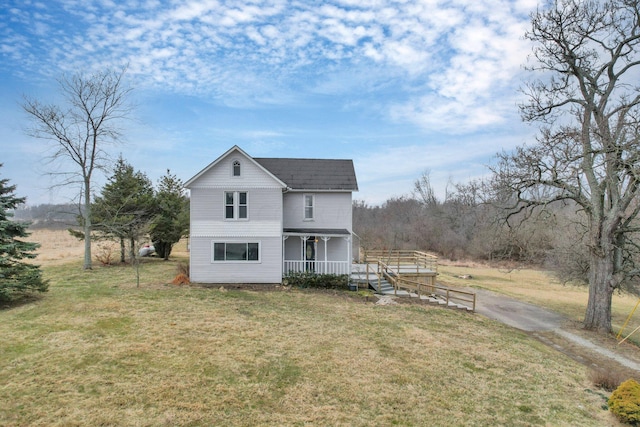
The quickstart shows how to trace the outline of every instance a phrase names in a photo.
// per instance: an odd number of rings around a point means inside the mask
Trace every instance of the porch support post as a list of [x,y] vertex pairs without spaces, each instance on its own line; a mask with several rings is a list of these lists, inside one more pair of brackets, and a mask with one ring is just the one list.
[[323,236],[321,237],[324,243],[324,272],[326,275],[327,271],[328,264],[327,253],[327,249],[328,241],[329,241],[331,237],[327,236]]
[[286,262],[285,264],[286,258],[286,254],[285,247],[286,243],[285,243],[289,236],[285,235],[283,235],[282,238],[282,276],[283,276],[287,273],[286,268]]
[[305,243],[309,238],[309,236],[299,236],[299,237],[301,241],[301,255],[300,260],[305,261]]
[[346,274],[349,275],[351,274],[351,262],[352,254],[351,256],[352,251],[351,236],[345,236],[344,238],[347,243],[347,269]]
[[300,256],[301,264],[300,262],[301,269],[300,273],[302,273],[306,272],[306,261],[305,250],[306,242],[309,238],[311,236],[300,236],[301,242],[301,258]]

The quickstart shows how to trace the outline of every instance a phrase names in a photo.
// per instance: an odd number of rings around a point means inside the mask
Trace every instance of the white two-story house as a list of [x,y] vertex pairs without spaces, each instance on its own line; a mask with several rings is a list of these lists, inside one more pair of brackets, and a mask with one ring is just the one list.
[[352,160],[331,159],[253,158],[235,145],[184,184],[190,191],[190,277],[192,282],[213,283],[279,283],[288,272],[306,272],[336,274],[349,274],[352,260],[352,193],[358,189]]

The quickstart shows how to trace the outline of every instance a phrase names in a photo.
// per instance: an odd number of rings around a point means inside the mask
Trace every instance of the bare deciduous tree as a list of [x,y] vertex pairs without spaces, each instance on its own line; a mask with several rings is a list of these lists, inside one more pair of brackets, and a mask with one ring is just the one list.
[[413,193],[415,198],[422,202],[425,206],[436,206],[438,202],[434,189],[431,183],[430,170],[426,169],[422,174],[414,183],[414,188]]
[[51,141],[54,145],[49,160],[61,168],[53,174],[59,178],[58,185],[77,184],[81,186],[81,198],[78,203],[83,206],[82,212],[84,232],[84,269],[92,269],[91,250],[91,184],[96,170],[102,170],[108,165],[105,147],[120,140],[121,134],[119,122],[130,114],[131,108],[127,101],[131,88],[127,87],[123,80],[126,69],[116,71],[109,70],[88,75],[78,74],[63,77],[58,80],[59,89],[64,101],[63,105],[41,103],[41,101],[25,96],[21,106],[30,118],[33,125],[27,132],[30,136]]
[[589,298],[584,321],[585,329],[607,333],[611,331],[611,302],[613,292],[640,272],[628,250],[633,246],[634,220],[640,211],[638,196],[640,192],[640,90],[638,84],[638,74],[640,62],[640,13],[638,0],[557,0],[549,2],[532,15],[532,28],[525,37],[535,43],[531,68],[542,76],[525,88],[529,101],[521,107],[523,120],[543,123],[536,145],[520,147],[513,153],[500,153],[498,165],[493,169],[497,185],[518,195],[513,212],[562,201],[572,201],[586,217],[589,260]]

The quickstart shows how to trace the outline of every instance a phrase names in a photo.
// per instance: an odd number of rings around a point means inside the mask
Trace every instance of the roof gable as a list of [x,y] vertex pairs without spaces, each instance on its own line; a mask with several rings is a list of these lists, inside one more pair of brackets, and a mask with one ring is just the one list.
[[217,178],[230,176],[231,168],[221,173],[218,169],[231,162],[235,159],[241,159],[244,164],[243,169],[245,171],[248,165],[247,162],[255,169],[259,170],[262,181],[265,179],[275,181],[272,185],[276,185],[280,187],[286,187],[285,183],[246,153],[236,145],[230,149],[204,168],[184,184],[185,188],[191,188],[199,185],[203,185],[211,184],[211,181],[217,177],[211,175],[219,175]]

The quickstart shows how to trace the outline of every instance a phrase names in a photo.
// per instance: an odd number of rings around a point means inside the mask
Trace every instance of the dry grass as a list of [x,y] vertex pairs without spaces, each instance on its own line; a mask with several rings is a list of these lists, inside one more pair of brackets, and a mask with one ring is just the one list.
[[614,421],[601,407],[604,398],[590,392],[586,369],[526,335],[483,318],[436,307],[416,305],[377,306],[346,292],[320,292],[279,289],[271,291],[231,290],[167,285],[176,269],[176,261],[146,260],[142,266],[143,285],[138,289],[130,266],[103,267],[84,273],[78,263],[46,267],[47,276],[51,281],[50,293],[35,303],[0,312],[0,413],[1,425],[452,425],[600,425]]
[[[564,285],[545,271],[530,269],[502,269],[475,263],[455,263],[446,261],[440,264],[438,281],[446,285],[478,287],[495,291],[529,302],[548,307],[565,315],[576,322],[582,321],[586,309],[588,294],[585,287],[570,285]],[[83,242],[73,237],[65,230],[34,229],[28,240],[40,243],[39,255],[35,262],[43,266],[63,264],[72,260],[82,259],[84,249]],[[614,294],[612,306],[612,321],[614,332],[618,332],[638,301],[636,297],[626,294]],[[113,260],[117,261],[119,257],[119,249],[115,242],[94,242],[92,250],[95,255],[111,251]],[[172,257],[188,257],[187,239],[182,239],[172,250]],[[638,309],[623,332],[622,338],[640,326],[640,309]],[[631,336],[629,341],[636,345],[640,345],[640,330]],[[462,276],[472,276],[471,280],[459,278]],[[177,271],[188,275],[188,271]],[[630,351],[636,351],[635,347]]]
[[[34,262],[42,266],[57,265],[69,262],[69,261],[82,259],[84,252],[84,242],[74,237],[66,230],[37,229],[29,230],[31,234],[26,240],[38,243],[41,245],[38,251],[38,256]],[[119,246],[118,242],[110,241],[93,241],[92,246],[92,253],[94,256],[94,262],[99,263],[98,257],[106,257],[109,253],[113,262],[119,262]],[[183,239],[174,246],[172,253],[176,256],[186,256],[187,252],[187,239]]]
[[[40,248],[37,252],[38,256],[35,261],[39,264],[44,266],[65,263],[75,259],[82,259],[84,251],[83,242],[70,235],[67,230],[33,229],[28,231],[32,234],[26,240],[40,244]],[[98,250],[97,244],[93,243],[92,250],[94,251]]]
[[[529,336],[482,317],[435,307],[409,304],[378,306],[356,293],[303,291],[280,288],[271,291],[231,290],[169,285],[186,252],[178,246],[174,260],[145,259],[141,266],[141,288],[136,288],[134,271],[128,266],[97,267],[91,271],[81,271],[81,247],[75,261],[63,263],[65,250],[55,255],[46,251],[47,245],[42,246],[46,277],[51,281],[50,291],[36,302],[0,311],[0,425],[22,426],[115,425],[223,425],[227,426],[266,425],[533,425],[582,426],[619,425],[602,407],[606,395],[593,391],[587,369]],[[503,283],[505,278],[486,272],[482,283]],[[536,295],[524,289],[511,291],[504,284],[503,291]],[[445,266],[442,277],[457,281]]]
[[613,391],[622,383],[630,378],[629,373],[625,370],[610,367],[592,369],[590,373],[590,381],[597,387],[609,392]]

